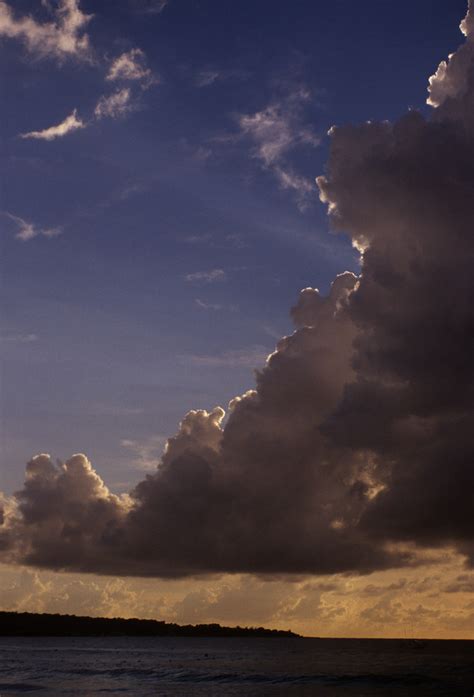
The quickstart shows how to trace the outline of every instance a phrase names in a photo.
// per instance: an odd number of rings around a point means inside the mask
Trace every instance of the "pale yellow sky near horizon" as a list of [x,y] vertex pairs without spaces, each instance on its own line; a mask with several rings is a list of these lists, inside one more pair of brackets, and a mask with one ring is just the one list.
[[447,551],[436,555],[438,560],[417,567],[377,572],[362,576],[338,574],[329,576],[267,579],[249,575],[227,575],[175,580],[102,576],[88,574],[60,573],[4,564],[0,566],[0,608],[6,610],[149,618],[178,622],[182,624],[216,622],[227,625],[250,625],[292,630],[306,636],[345,637],[474,639],[474,573],[466,569],[460,555]]

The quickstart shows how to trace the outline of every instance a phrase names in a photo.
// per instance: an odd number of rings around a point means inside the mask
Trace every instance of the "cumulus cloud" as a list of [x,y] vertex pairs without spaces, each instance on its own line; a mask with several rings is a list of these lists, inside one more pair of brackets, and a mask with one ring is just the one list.
[[[474,174],[474,65],[467,61],[464,76],[428,120],[413,111],[396,121],[333,128],[331,153],[326,175],[317,180],[333,226],[345,233],[361,253],[361,275],[345,272],[336,278],[326,296],[313,288],[304,289],[291,313],[296,331],[280,340],[256,378],[255,388],[230,401],[227,418],[222,408],[190,411],[175,436],[169,439],[157,469],[140,482],[127,497],[112,496],[83,454],[58,467],[44,454],[28,463],[26,484],[8,505],[1,540],[6,559],[52,568],[145,576],[182,576],[213,572],[251,572],[263,574],[360,573],[427,561],[433,548],[453,548],[474,565],[474,519],[472,515],[474,432],[474,252],[472,231]],[[383,625],[389,618],[407,619],[407,612],[388,593],[365,612],[366,622]],[[271,136],[258,136],[259,158],[270,167],[279,162],[288,145],[286,136],[270,128]],[[428,624],[438,617],[420,604],[413,612]],[[471,12],[462,24],[471,43]],[[259,119],[247,123],[259,134]],[[307,601],[317,607],[317,596]]]
[[83,129],[86,125],[77,115],[77,111],[76,109],[60,123],[56,125],[37,131],[33,131],[21,134],[20,137],[24,139],[34,139],[50,141],[59,138],[63,137],[68,134],[77,130]]
[[448,60],[441,61],[436,71],[429,79],[429,96],[426,102],[435,108],[453,99],[458,102],[470,92],[471,82],[472,65],[474,58],[474,25],[473,12],[474,6],[471,0],[469,0],[469,9],[467,14],[460,26],[462,33],[467,37],[467,41],[454,53],[449,56]]
[[253,156],[259,160],[264,168],[271,171],[284,189],[292,189],[297,192],[299,205],[303,207],[308,194],[316,192],[313,182],[294,172],[287,160],[287,155],[298,146],[315,147],[320,143],[319,139],[310,127],[305,124],[303,117],[303,108],[311,96],[308,90],[301,89],[292,93],[285,99],[273,102],[262,110],[251,114],[238,116],[238,122],[242,136],[248,137],[253,143]]
[[58,226],[51,228],[41,228],[33,223],[29,222],[18,216],[13,215],[9,213],[5,213],[6,217],[10,219],[17,227],[17,231],[15,237],[21,241],[26,242],[36,237],[41,236],[49,238],[56,237],[62,233],[62,228]]
[[[439,104],[431,121],[412,111],[395,123],[367,123],[362,126],[332,129],[333,148],[327,176],[319,179],[322,200],[328,203],[333,225],[350,235],[355,246],[364,250],[362,275],[356,292],[352,295],[349,310],[358,331],[353,362],[358,378],[346,386],[339,406],[322,427],[327,436],[353,450],[370,450],[383,488],[363,513],[359,526],[384,539],[407,540],[427,545],[456,545],[474,562],[474,525],[471,496],[473,484],[474,313],[473,248],[472,228],[474,171],[473,164],[474,141],[471,126],[474,109],[474,60],[465,65],[466,77],[447,100]],[[472,26],[471,10],[462,26]],[[467,46],[473,41],[469,33]]]
[[82,13],[79,0],[59,0],[55,10],[53,21],[41,23],[30,16],[18,17],[9,5],[4,0],[0,0],[0,36],[20,40],[31,54],[40,57],[51,57],[60,60],[71,58],[82,60],[91,60],[92,52],[89,39],[85,28],[93,16]]
[[106,76],[106,81],[139,81],[143,88],[147,88],[157,80],[153,75],[151,70],[147,67],[145,54],[141,49],[135,48],[127,52],[123,53],[112,62]]

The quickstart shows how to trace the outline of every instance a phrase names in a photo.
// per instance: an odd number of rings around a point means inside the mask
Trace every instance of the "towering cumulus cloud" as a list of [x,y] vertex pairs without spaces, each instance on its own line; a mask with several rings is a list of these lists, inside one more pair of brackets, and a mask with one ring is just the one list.
[[159,467],[124,498],[111,494],[82,454],[56,466],[47,455],[39,455],[28,464],[25,487],[6,503],[1,542],[4,559],[53,568],[133,575],[179,576],[209,572],[303,573],[362,572],[414,563],[421,548],[454,547],[474,565],[473,466],[474,444],[474,235],[474,20],[470,10],[462,25],[466,43],[430,78],[431,119],[412,111],[394,124],[385,122],[331,129],[332,150],[326,176],[318,178],[322,201],[327,203],[332,224],[349,236],[362,255],[362,274],[343,273],[336,278],[327,297],[310,288],[303,290],[292,312],[296,332],[282,339],[257,376],[256,389],[232,400],[225,428],[223,409],[189,412],[168,444]]

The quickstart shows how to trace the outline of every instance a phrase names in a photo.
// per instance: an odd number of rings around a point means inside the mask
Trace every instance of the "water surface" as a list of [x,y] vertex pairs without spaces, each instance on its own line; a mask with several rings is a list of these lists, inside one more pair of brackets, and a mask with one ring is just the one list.
[[27,694],[96,697],[100,695],[169,696],[201,697],[205,695],[224,697],[248,696],[341,697],[430,697],[472,697],[474,693],[474,642],[458,642],[430,641],[422,649],[397,640],[335,640],[268,638],[114,638],[5,638],[0,637],[0,696]]

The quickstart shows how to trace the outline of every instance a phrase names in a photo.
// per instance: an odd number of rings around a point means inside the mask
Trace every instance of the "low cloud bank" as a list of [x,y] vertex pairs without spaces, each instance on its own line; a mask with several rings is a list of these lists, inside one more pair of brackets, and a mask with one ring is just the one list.
[[301,573],[363,572],[415,563],[418,548],[455,547],[474,566],[474,518],[472,508],[474,477],[474,243],[473,238],[474,200],[474,25],[472,5],[462,25],[467,41],[430,79],[431,120],[413,111],[393,124],[376,122],[331,129],[332,151],[326,176],[318,178],[321,198],[327,204],[332,225],[347,234],[363,256],[360,277],[347,272],[337,276],[326,298],[314,289],[304,289],[291,313],[297,330],[281,340],[256,378],[256,388],[231,401],[225,428],[222,409],[189,412],[168,444],[159,466],[126,496],[113,496],[83,455],[76,455],[65,464],[55,465],[47,454],[36,456],[28,465],[24,488],[5,504],[1,541],[4,560],[57,569],[144,576],[181,576],[212,572]]

